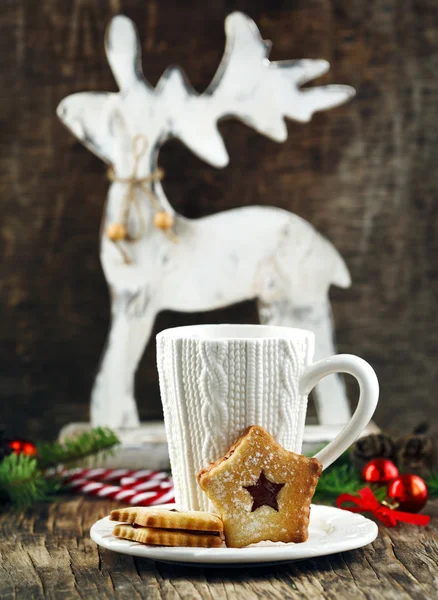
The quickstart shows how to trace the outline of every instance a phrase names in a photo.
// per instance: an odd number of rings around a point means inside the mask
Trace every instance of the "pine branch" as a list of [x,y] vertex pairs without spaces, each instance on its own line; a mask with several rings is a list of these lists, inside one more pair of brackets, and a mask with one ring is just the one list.
[[339,465],[335,464],[324,471],[318,482],[314,498],[316,500],[328,500],[333,502],[341,493],[354,493],[362,487],[363,483],[357,470],[351,465],[343,462]]
[[21,454],[17,454],[13,453],[3,459],[0,464],[0,490],[3,496],[14,504],[20,507],[39,501],[46,500],[50,494],[57,490],[57,482],[47,480],[39,469],[36,458]]
[[428,490],[429,498],[434,498],[438,497],[438,472],[436,472],[432,474],[426,479],[426,483]]
[[17,506],[24,506],[38,501],[49,500],[51,495],[63,487],[60,477],[46,477],[44,469],[81,460],[95,454],[110,452],[115,445],[119,443],[117,436],[108,429],[96,428],[75,438],[68,439],[62,444],[57,442],[40,444],[37,448],[38,452],[37,457],[14,453],[5,457],[0,463],[0,497],[10,501]]
[[97,453],[110,453],[114,446],[120,443],[116,435],[109,429],[99,427],[83,433],[76,437],[67,439],[62,444],[58,442],[48,443],[42,443],[37,446],[38,456],[38,465],[40,469],[45,469],[67,463],[71,464],[82,460]]

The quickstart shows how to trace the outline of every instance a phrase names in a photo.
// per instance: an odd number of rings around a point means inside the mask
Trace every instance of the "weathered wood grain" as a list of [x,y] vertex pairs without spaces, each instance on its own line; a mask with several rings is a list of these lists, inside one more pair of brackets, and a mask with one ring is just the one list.
[[[307,219],[343,253],[353,277],[352,290],[332,290],[339,351],[358,353],[374,365],[381,380],[382,398],[375,421],[399,434],[426,419],[438,431],[434,415],[438,380],[437,285],[438,226],[436,192],[438,81],[435,75],[438,40],[434,0],[384,0],[241,1],[106,0],[2,0],[0,12],[0,193],[2,198],[0,304],[1,420],[11,432],[36,437],[53,437],[63,423],[87,419],[90,391],[110,318],[108,297],[98,258],[98,232],[107,184],[101,163],[71,138],[55,117],[55,107],[66,94],[84,90],[115,90],[102,43],[106,23],[120,10],[136,21],[143,41],[143,66],[154,85],[168,64],[180,63],[198,92],[207,86],[219,61],[224,42],[223,23],[226,13],[239,8],[255,19],[264,37],[274,39],[273,61],[292,56],[329,59],[333,68],[320,84],[336,82],[352,85],[359,92],[352,103],[317,117],[309,124],[288,123],[289,140],[279,146],[233,120],[219,125],[231,157],[229,168],[217,171],[205,165],[176,142],[168,143],[161,154],[161,164],[166,170],[165,190],[179,212],[192,218],[255,203],[279,205]],[[250,302],[226,310],[205,314],[182,315],[168,312],[160,314],[154,331],[173,325],[212,322],[257,322],[255,306]],[[153,343],[143,358],[137,380],[137,395],[142,419],[161,415]]]
[[374,543],[362,549],[306,561],[278,566],[231,569],[195,568],[168,565],[122,555],[98,548],[89,538],[89,529],[96,520],[109,513],[114,506],[112,502],[74,497],[65,497],[57,504],[42,504],[26,511],[4,510],[0,514],[0,597],[4,600],[52,599],[119,599],[176,600],[180,599],[207,600],[258,600],[262,599],[277,600],[297,599],[320,600],[381,600],[430,599],[436,596],[436,575],[438,567],[438,501],[429,502],[426,513],[433,515],[431,523],[427,528],[404,525],[391,529],[380,527],[380,535]]

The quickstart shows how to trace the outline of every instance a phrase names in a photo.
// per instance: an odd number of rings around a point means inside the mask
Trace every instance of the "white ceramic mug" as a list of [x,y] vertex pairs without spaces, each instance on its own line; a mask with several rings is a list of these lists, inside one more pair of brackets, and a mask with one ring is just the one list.
[[207,497],[198,486],[196,479],[198,471],[223,455],[248,425],[260,425],[276,438],[279,443],[288,450],[301,453],[308,394],[321,378],[332,373],[349,373],[357,379],[360,389],[360,396],[357,408],[349,422],[334,440],[315,456],[325,469],[348,448],[368,424],[377,405],[379,388],[376,375],[368,363],[355,355],[336,355],[312,364],[314,349],[314,336],[312,332],[293,328],[256,325],[201,325],[167,329],[157,335],[157,360],[166,431],[175,490],[176,503],[184,510],[211,510]]

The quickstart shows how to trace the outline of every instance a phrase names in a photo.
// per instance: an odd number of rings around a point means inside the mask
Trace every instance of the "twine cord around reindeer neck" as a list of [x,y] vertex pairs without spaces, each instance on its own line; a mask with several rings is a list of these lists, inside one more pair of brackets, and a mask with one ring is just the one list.
[[[146,136],[138,135],[133,139],[132,150],[134,161],[132,173],[131,177],[121,177],[117,176],[112,165],[108,170],[108,178],[111,182],[124,184],[127,185],[127,190],[122,202],[120,221],[112,224],[108,227],[106,232],[108,237],[115,243],[128,238],[128,219],[131,206],[135,205],[137,211],[139,222],[139,230],[136,236],[129,235],[129,241],[136,241],[141,238],[145,230],[145,223],[142,211],[138,199],[136,191],[138,189],[144,192],[151,202],[156,212],[154,220],[154,225],[165,233],[170,240],[177,241],[176,237],[172,230],[174,224],[172,215],[163,211],[157,198],[150,186],[151,182],[163,180],[164,172],[161,168],[158,168],[148,175],[143,177],[137,177],[139,162],[146,152],[148,144]],[[125,261],[129,263],[132,262],[124,250],[118,245]]]

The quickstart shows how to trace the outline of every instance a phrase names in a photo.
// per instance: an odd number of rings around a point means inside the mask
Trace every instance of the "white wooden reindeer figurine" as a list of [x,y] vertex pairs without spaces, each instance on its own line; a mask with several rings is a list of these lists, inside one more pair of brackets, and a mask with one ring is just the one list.
[[[331,284],[348,287],[351,280],[346,265],[332,244],[324,238],[305,220],[282,209],[259,206],[240,208],[193,220],[177,215],[165,196],[160,180],[163,174],[156,168],[160,146],[171,137],[177,137],[198,156],[215,167],[225,167],[229,157],[217,127],[218,119],[229,116],[236,117],[262,134],[279,142],[287,139],[284,117],[307,123],[314,112],[338,106],[354,95],[352,87],[336,85],[300,89],[300,85],[326,72],[330,66],[325,60],[268,61],[270,42],[262,40],[255,24],[243,13],[233,13],[226,20],[226,49],[218,70],[207,90],[201,96],[191,86],[180,68],[168,68],[154,89],[144,78],[140,64],[140,45],[134,24],[124,16],[115,16],[109,27],[106,39],[106,54],[119,88],[119,93],[97,92],[77,93],[65,98],[58,107],[58,116],[80,141],[112,167],[111,183],[104,213],[101,242],[101,261],[110,289],[112,308],[112,323],[101,366],[92,391],[91,424],[115,427],[136,427],[139,423],[134,393],[134,376],[158,312],[164,309],[187,312],[210,310],[253,298],[257,299],[261,322],[313,329],[317,339],[316,358],[334,353],[333,332],[328,290]],[[317,407],[320,421],[325,424],[347,422],[349,410],[342,382],[334,376],[324,379],[317,393]]]

